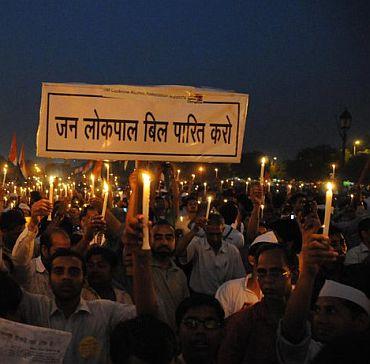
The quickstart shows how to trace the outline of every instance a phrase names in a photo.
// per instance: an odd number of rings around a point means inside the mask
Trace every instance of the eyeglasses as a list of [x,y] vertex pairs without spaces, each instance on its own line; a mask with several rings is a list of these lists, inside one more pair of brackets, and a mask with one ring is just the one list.
[[267,276],[269,276],[274,279],[277,280],[282,279],[290,274],[286,271],[281,269],[272,269],[268,271],[265,269],[257,269],[257,278],[261,280],[267,278]]
[[182,320],[182,322],[187,328],[192,329],[197,329],[200,324],[202,324],[205,329],[211,330],[219,328],[222,326],[222,323],[217,320],[213,319],[209,319],[203,320],[198,319],[189,317]]

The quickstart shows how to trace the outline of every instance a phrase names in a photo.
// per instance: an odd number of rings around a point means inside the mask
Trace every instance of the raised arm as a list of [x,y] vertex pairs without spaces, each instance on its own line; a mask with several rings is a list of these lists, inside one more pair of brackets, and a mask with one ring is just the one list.
[[33,256],[34,248],[34,241],[37,235],[38,231],[38,224],[40,220],[43,216],[47,216],[52,210],[52,206],[49,200],[43,199],[36,202],[32,205],[31,212],[31,219],[28,225],[19,236],[13,248],[12,253],[12,260],[16,266],[25,266],[29,264]]
[[299,343],[304,338],[306,331],[306,324],[308,320],[315,279],[320,267],[324,262],[336,260],[338,253],[330,246],[328,236],[315,233],[320,225],[320,222],[311,220],[302,225],[302,236],[303,246],[300,258],[300,275],[295,288],[290,296],[282,323],[282,331],[283,337],[293,344]]
[[247,240],[247,244],[249,244],[255,239],[258,234],[260,208],[262,203],[263,197],[263,190],[261,184],[255,184],[251,186],[249,198],[253,205],[253,207],[250,218],[248,222],[246,234]]

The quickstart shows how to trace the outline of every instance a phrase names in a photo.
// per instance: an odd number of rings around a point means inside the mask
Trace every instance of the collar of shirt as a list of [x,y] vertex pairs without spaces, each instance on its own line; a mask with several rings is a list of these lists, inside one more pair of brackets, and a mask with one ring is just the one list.
[[47,270],[46,269],[41,259],[41,257],[40,255],[37,259],[36,257],[35,263],[36,267],[36,271],[39,273],[43,273]]
[[[221,252],[226,254],[228,251],[228,243],[226,241],[222,240],[222,243],[220,248],[217,254]],[[205,250],[213,250],[213,249],[208,242],[206,236],[204,239],[205,246]]]
[[[82,298],[81,298],[79,303],[74,312],[71,316],[76,313],[81,311],[82,312],[86,312],[90,314],[91,312],[88,306],[86,301]],[[52,301],[52,305],[50,313],[50,317],[57,313],[58,312],[62,313],[62,310],[59,309],[56,304],[55,299]]]
[[365,253],[369,252],[369,248],[367,247],[365,243],[361,242],[359,246],[361,250],[361,252]]
[[[154,267],[162,268],[162,266],[156,258],[152,256],[151,265]],[[170,258],[170,267],[167,269],[174,270],[178,270],[180,269],[175,263],[172,258],[171,260]]]

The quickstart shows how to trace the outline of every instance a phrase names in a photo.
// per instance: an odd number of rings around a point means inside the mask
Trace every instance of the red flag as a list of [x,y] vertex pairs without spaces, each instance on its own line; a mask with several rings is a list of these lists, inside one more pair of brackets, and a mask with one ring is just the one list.
[[101,176],[101,174],[103,162],[101,161],[96,161],[94,167],[92,171],[92,174],[94,174],[96,178],[102,177]]
[[25,161],[24,147],[23,143],[22,145],[19,157],[19,167],[22,174],[25,179],[29,178],[28,177],[28,174]]
[[14,132],[11,145],[9,153],[8,160],[15,166],[17,166],[17,148],[16,135]]

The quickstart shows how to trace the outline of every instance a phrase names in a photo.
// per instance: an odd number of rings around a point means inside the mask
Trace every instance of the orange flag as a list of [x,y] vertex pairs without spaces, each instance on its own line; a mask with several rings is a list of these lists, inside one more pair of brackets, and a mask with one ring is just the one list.
[[28,177],[28,174],[25,161],[24,147],[23,143],[22,145],[19,158],[19,167],[22,174],[25,179],[29,178]]
[[101,161],[96,161],[93,169],[92,174],[94,174],[96,177],[97,178],[101,177],[101,174],[103,162]]
[[8,160],[15,166],[17,166],[17,148],[16,135],[14,132],[11,145],[9,153]]

